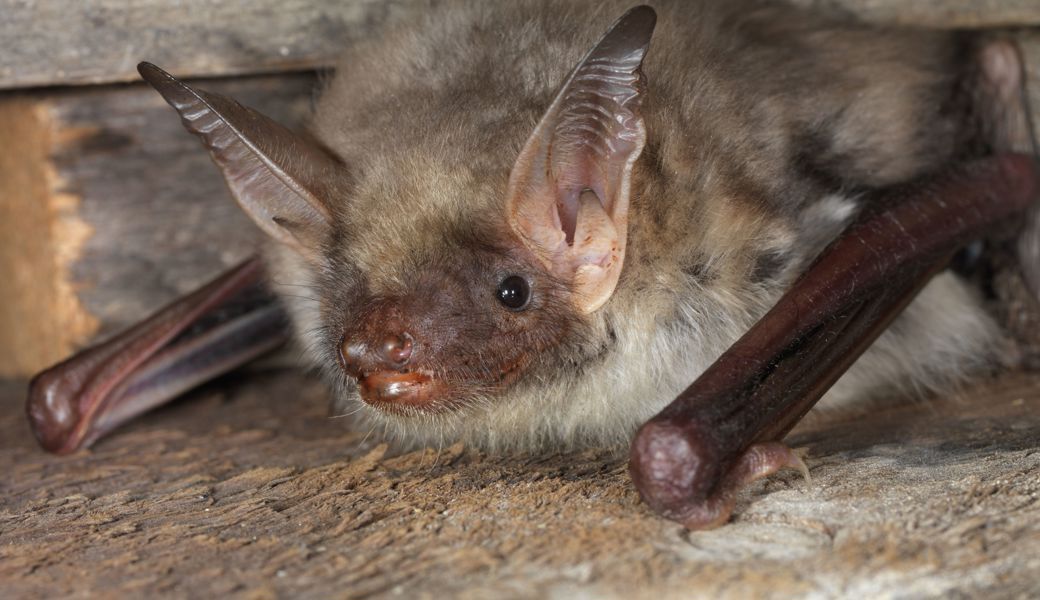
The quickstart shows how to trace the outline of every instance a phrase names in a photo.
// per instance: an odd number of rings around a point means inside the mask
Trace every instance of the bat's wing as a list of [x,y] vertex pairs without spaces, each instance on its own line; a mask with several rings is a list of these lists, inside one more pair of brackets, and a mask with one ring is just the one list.
[[37,375],[30,384],[27,411],[32,430],[42,446],[53,453],[64,454],[86,447],[116,427],[200,384],[235,368],[283,343],[288,335],[287,318],[272,297],[263,290],[261,261],[255,257],[222,274],[211,282],[160,310],[147,319],[101,344],[87,349]]

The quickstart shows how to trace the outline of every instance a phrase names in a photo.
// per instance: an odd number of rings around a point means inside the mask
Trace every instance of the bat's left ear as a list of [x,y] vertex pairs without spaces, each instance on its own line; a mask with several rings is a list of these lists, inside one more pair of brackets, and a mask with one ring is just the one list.
[[329,228],[328,200],[338,191],[339,183],[346,181],[346,168],[326,150],[261,114],[226,97],[194,89],[152,64],[143,62],[137,66],[140,73],[181,116],[184,127],[201,138],[221,170],[233,195],[243,209],[265,233],[314,261]]
[[632,169],[643,148],[646,134],[640,110],[646,87],[641,68],[657,18],[652,8],[640,5],[623,15],[574,69],[523,148],[511,172],[508,191],[508,218],[515,233],[555,276],[572,283],[576,307],[587,314],[601,307],[611,296],[619,278],[625,253]]

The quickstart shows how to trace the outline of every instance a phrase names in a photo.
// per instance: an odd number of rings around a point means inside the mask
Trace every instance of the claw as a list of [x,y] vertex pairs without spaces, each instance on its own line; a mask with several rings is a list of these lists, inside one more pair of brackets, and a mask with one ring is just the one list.
[[807,483],[811,485],[811,478],[809,470],[802,457],[805,449],[793,450],[778,442],[765,442],[750,446],[736,462],[720,484],[717,490],[703,504],[688,506],[688,513],[676,519],[689,529],[694,530],[713,529],[725,524],[729,519],[735,506],[737,497],[740,491],[757,480],[772,475],[785,468],[800,470]]

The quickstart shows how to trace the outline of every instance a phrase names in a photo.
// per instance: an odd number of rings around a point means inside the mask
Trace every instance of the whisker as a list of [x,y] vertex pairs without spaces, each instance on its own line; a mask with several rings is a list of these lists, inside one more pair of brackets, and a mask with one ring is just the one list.
[[320,291],[320,287],[315,285],[301,284],[287,283],[275,281],[269,281],[273,285],[285,287],[298,287],[308,289],[315,291]]
[[320,303],[320,299],[301,295],[289,294],[281,292],[277,292],[280,297],[287,298],[294,298],[306,300],[317,303]]
[[363,447],[368,439],[375,430],[377,424],[373,424],[369,429],[369,430],[364,437],[359,445]]
[[364,410],[364,406],[359,406],[348,412],[336,415],[332,415],[327,418],[329,419],[339,419],[352,416],[357,414],[363,410]]

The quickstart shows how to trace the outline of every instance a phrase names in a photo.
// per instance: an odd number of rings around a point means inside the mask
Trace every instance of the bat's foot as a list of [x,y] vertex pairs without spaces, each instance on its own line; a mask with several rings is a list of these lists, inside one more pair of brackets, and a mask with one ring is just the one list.
[[739,492],[751,483],[785,468],[798,469],[810,484],[809,470],[802,459],[803,452],[791,449],[779,442],[756,443],[748,447],[736,460],[722,477],[718,477],[719,461],[712,454],[709,446],[700,447],[700,438],[689,435],[680,428],[657,426],[651,422],[647,426],[646,435],[637,436],[630,471],[643,499],[657,512],[693,530],[716,528],[726,523],[731,515]]
[[705,501],[691,504],[688,508],[688,513],[679,521],[690,530],[713,529],[726,523],[730,517],[740,491],[755,481],[773,474],[785,468],[798,469],[805,478],[807,485],[811,484],[811,477],[808,468],[803,460],[804,449],[792,450],[778,441],[751,445],[734,465],[731,470],[719,485],[717,490]]

